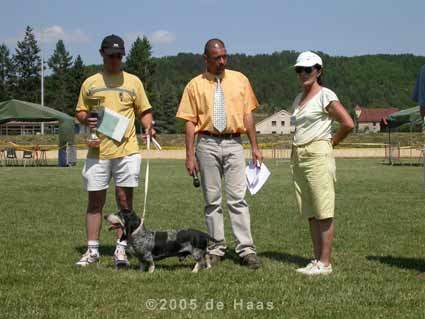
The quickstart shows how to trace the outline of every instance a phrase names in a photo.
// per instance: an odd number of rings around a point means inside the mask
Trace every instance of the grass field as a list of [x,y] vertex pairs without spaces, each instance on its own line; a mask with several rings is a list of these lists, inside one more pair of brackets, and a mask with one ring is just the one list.
[[[311,246],[306,222],[298,217],[287,163],[268,163],[273,175],[263,190],[255,197],[247,196],[251,209],[253,234],[263,266],[259,271],[251,271],[239,265],[237,257],[230,249],[227,259],[216,268],[194,274],[190,272],[192,261],[180,262],[175,258],[158,262],[156,272],[152,274],[137,272],[136,260],[131,259],[133,269],[116,272],[112,266],[113,236],[104,225],[101,239],[103,256],[98,267],[75,269],[74,263],[85,249],[84,215],[86,196],[82,190],[81,165],[73,168],[0,168],[0,211],[1,215],[0,252],[0,318],[282,318],[423,318],[425,306],[425,282],[416,276],[425,270],[425,210],[421,168],[383,166],[376,160],[338,160],[336,236],[332,263],[335,271],[329,277],[307,278],[294,272],[297,267],[306,263],[311,256]],[[205,230],[202,211],[203,199],[199,189],[195,189],[186,175],[181,161],[153,161],[151,165],[151,181],[146,225],[153,229],[192,227]],[[112,212],[117,209],[110,191],[105,211]],[[142,206],[142,187],[135,196],[135,205],[139,212]],[[226,216],[226,232],[230,246],[234,248],[228,219]]]

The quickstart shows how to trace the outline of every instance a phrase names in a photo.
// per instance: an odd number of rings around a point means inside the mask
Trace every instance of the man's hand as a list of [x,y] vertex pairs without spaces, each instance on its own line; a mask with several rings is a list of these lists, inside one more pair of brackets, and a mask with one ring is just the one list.
[[155,123],[153,119],[153,115],[151,110],[146,110],[148,111],[143,112],[140,119],[142,124],[144,128],[144,135],[143,133],[142,138],[146,143],[147,137],[149,134],[151,138],[156,136],[156,132],[154,128],[154,125]]
[[142,134],[142,138],[145,142],[146,144],[148,134],[151,138],[151,139],[156,137],[156,130],[152,127],[150,127],[145,129],[144,134]]
[[261,165],[263,161],[263,156],[261,152],[258,148],[259,147],[254,147],[256,148],[252,148],[252,161],[254,165],[261,166]]
[[189,175],[190,176],[194,176],[199,170],[199,169],[195,156],[188,156],[190,157],[186,157],[186,168]]

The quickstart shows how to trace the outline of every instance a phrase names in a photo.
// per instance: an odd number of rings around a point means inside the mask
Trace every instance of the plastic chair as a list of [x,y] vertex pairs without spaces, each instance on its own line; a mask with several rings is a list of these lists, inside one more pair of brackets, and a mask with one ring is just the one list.
[[18,163],[17,155],[16,154],[16,150],[13,148],[6,148],[6,166],[13,165],[11,166],[16,166]]
[[27,160],[28,161],[30,161],[31,166],[34,166],[35,162],[33,155],[33,152],[29,150],[24,150],[22,160],[24,167],[26,167]]

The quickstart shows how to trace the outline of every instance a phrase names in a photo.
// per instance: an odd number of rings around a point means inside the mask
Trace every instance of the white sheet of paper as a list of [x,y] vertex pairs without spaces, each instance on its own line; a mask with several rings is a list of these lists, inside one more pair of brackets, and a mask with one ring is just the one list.
[[248,190],[250,191],[251,195],[255,195],[263,186],[264,185],[271,174],[269,170],[263,162],[260,167],[253,165],[248,165],[246,168],[246,178]]
[[128,118],[124,116],[105,107],[98,129],[99,132],[115,140],[116,141],[121,142],[127,129],[130,122]]

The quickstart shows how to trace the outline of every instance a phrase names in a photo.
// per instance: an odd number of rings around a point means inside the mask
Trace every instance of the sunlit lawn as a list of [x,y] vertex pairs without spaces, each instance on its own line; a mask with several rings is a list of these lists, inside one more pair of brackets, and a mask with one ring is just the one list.
[[[422,184],[422,172],[420,167],[392,167],[380,165],[379,160],[338,160],[336,231],[333,259],[334,273],[328,277],[307,278],[294,272],[297,267],[306,264],[311,255],[311,246],[306,222],[297,215],[288,162],[267,162],[272,172],[271,178],[263,190],[254,197],[247,196],[251,209],[253,234],[263,266],[259,271],[251,271],[239,265],[237,256],[230,250],[227,259],[216,268],[196,274],[189,272],[194,261],[179,262],[177,257],[158,262],[155,274],[139,273],[135,259],[131,259],[133,269],[126,271],[115,271],[112,264],[114,237],[104,224],[102,235],[102,258],[99,267],[76,269],[74,263],[85,249],[84,213],[86,204],[86,194],[82,191],[81,165],[71,168],[8,168],[0,167],[0,210],[1,216],[0,249],[0,318],[260,318],[423,318],[425,306],[425,281],[417,278],[418,273],[425,272],[425,195]],[[162,229],[190,227],[205,230],[203,215],[203,199],[200,190],[193,188],[191,178],[187,178],[182,161],[153,161],[151,165],[150,191],[146,224],[151,229]],[[111,191],[104,211],[113,213],[117,208]],[[135,207],[141,212],[143,188],[139,187],[135,197]],[[226,217],[227,241],[234,247],[228,218]]]

